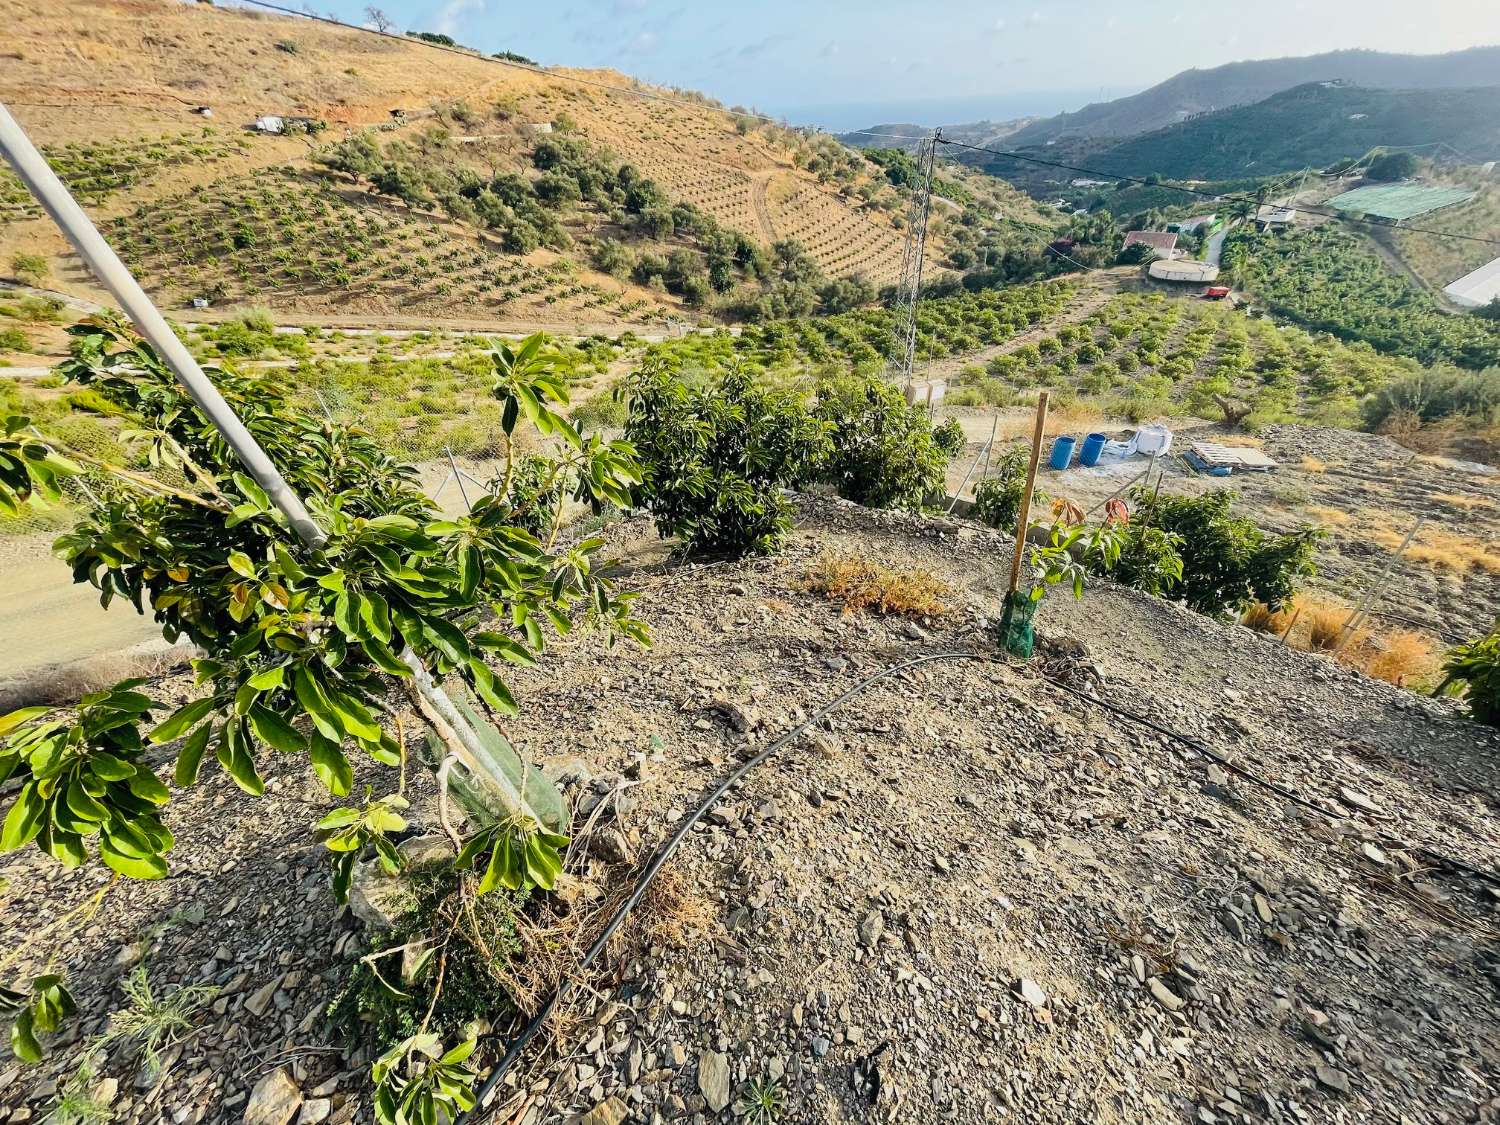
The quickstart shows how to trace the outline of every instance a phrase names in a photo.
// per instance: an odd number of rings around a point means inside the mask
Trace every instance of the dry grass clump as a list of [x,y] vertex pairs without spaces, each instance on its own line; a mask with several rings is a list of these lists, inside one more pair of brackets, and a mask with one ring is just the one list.
[[1303,455],[1300,462],[1301,469],[1305,472],[1319,474],[1326,472],[1327,468],[1327,463],[1315,457],[1308,455]]
[[[1465,575],[1477,569],[1492,573],[1500,573],[1500,545],[1493,541],[1479,540],[1437,528],[1429,528],[1422,531],[1407,548],[1404,558],[1435,570],[1447,570],[1459,575]],[[1405,536],[1386,529],[1375,529],[1371,534],[1372,539],[1381,546],[1393,552],[1399,548]]]
[[870,608],[882,613],[909,616],[932,616],[944,613],[947,609],[940,599],[950,588],[929,571],[919,568],[895,570],[880,565],[860,556],[826,556],[815,563],[806,576],[806,587],[844,605],[846,614]]
[[1232,447],[1262,449],[1265,443],[1263,439],[1243,434],[1225,434],[1223,435],[1215,435],[1208,439],[1217,444]]
[[1495,501],[1489,498],[1464,494],[1452,493],[1432,493],[1431,498],[1442,503],[1467,511],[1481,508],[1490,509],[1500,507]]
[[1256,631],[1278,636],[1284,633],[1296,614],[1296,602],[1289,603],[1274,611],[1261,602],[1255,602],[1245,612],[1241,619],[1242,624]]
[[1305,513],[1319,524],[1326,526],[1342,526],[1351,523],[1354,517],[1349,513],[1337,508],[1319,505],[1310,505],[1305,508]]
[[1331,651],[1337,644],[1350,612],[1346,607],[1334,604],[1309,601],[1302,604],[1300,618],[1307,626],[1307,648],[1316,651]]
[[1341,661],[1359,669],[1367,675],[1400,686],[1433,672],[1438,663],[1431,640],[1418,633],[1404,629],[1383,635],[1361,635],[1338,655]]

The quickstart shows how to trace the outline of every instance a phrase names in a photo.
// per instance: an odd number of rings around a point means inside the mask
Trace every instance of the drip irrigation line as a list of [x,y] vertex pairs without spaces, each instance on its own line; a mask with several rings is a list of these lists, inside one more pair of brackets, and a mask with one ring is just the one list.
[[[980,652],[945,652],[920,657],[885,668],[862,679],[728,774],[698,805],[659,848],[640,876],[632,893],[615,911],[603,930],[580,959],[574,971],[580,976],[600,954],[628,915],[638,904],[653,881],[695,824],[737,783],[752,770],[851,699],[883,679],[924,664],[948,660],[992,660],[992,654]],[[465,1125],[469,1122],[482,1119],[490,1113],[483,1104],[563,999],[573,982],[565,976],[558,987],[511,1043],[476,1095],[475,1109],[458,1117],[453,1125]]]
[[[937,137],[938,143],[1048,167],[1108,178],[1113,181],[1163,188],[1215,201],[1256,203],[1257,207],[1267,205],[1254,197],[1229,193],[1216,193],[1167,182],[1151,183],[1144,178],[1106,172],[1010,151],[969,144],[943,137],[940,130]],[[1382,229],[1390,229],[1394,226],[1404,231],[1479,243],[1492,247],[1500,247],[1500,240],[1429,228],[1387,223],[1355,217],[1335,210],[1331,211],[1312,206],[1294,204],[1293,209],[1324,217]]]
[[[1042,679],[1061,690],[1154,731],[1185,746],[1206,757],[1228,771],[1285,799],[1331,820],[1345,819],[1340,815],[1286,787],[1262,777],[1209,748],[1199,740],[1172,730],[1122,706],[1074,687],[1054,677],[1043,675]],[[1461,860],[1420,845],[1411,849],[1430,861],[1471,876],[1500,889],[1500,875],[1477,868]]]

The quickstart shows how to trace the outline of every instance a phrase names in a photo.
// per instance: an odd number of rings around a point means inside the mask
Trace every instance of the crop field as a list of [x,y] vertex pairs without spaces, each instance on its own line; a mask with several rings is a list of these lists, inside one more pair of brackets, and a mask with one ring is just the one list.
[[[200,133],[165,134],[158,138],[89,144],[73,143],[44,147],[43,153],[51,166],[83,204],[96,204],[113,194],[147,182],[161,170],[177,166],[210,163],[250,147],[250,138],[229,136],[207,128]],[[41,208],[9,168],[0,167],[0,224],[41,217]]]
[[777,238],[791,238],[799,242],[829,276],[862,276],[877,285],[893,284],[899,279],[904,235],[882,219],[866,216],[849,208],[829,192],[816,185],[777,178],[767,192],[770,219]]
[[1328,205],[1344,213],[1369,215],[1398,221],[1415,217],[1471,200],[1475,193],[1471,189],[1430,186],[1414,183],[1365,186],[1342,193],[1328,200]]
[[1450,363],[1475,370],[1500,365],[1500,323],[1470,316],[1450,316],[1440,310],[1430,295],[1390,269],[1362,238],[1330,225],[1283,234],[1248,234],[1235,231],[1225,243],[1224,262],[1233,277],[1276,314],[1314,331],[1325,331],[1349,341],[1361,340],[1383,352],[1408,356],[1427,364]]
[[[1414,271],[1435,288],[1440,289],[1487,263],[1499,252],[1494,245],[1463,239],[1450,238],[1409,230],[1398,226],[1388,234],[1403,258]],[[1469,201],[1423,218],[1421,226],[1435,231],[1488,238],[1500,242],[1500,191],[1493,187],[1484,187]]]
[[960,373],[946,400],[953,405],[1010,405],[1042,386],[1136,420],[1167,414],[1222,417],[1215,395],[1250,408],[1254,424],[1302,420],[1338,426],[1357,426],[1359,400],[1397,376],[1420,370],[1415,362],[1381,355],[1368,348],[1246,317],[1225,307],[1168,299],[1159,295],[1121,294],[1074,325],[1065,325]]
[[296,297],[301,305],[337,294],[343,304],[363,300],[389,309],[468,308],[497,313],[602,311],[648,321],[666,314],[662,308],[646,308],[580,276],[563,258],[545,262],[503,252],[484,242],[460,238],[441,223],[402,209],[371,205],[346,196],[315,180],[285,170],[251,179],[224,180],[207,189],[144,206],[109,223],[109,236],[126,261],[158,290],[178,302],[197,295],[275,303],[279,297]]
[[[874,307],[831,316],[786,319],[745,326],[737,337],[725,332],[684,337],[651,346],[651,353],[669,356],[688,369],[714,372],[735,361],[744,361],[778,374],[800,375],[809,371],[833,374],[852,370],[877,375],[885,366],[893,350],[894,317],[890,309]],[[999,345],[1058,314],[1073,297],[1073,288],[1064,282],[1050,282],[926,299],[918,311],[916,357],[924,361],[966,355],[985,347]]]

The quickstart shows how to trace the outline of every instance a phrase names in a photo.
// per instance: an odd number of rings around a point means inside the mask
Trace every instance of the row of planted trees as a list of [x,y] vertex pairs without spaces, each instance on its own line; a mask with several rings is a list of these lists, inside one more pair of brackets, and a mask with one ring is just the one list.
[[[329,535],[321,547],[306,546],[149,347],[112,322],[89,322],[75,328],[74,357],[61,371],[127,417],[151,464],[171,471],[150,475],[66,450],[12,417],[0,439],[0,509],[13,513],[55,494],[67,475],[89,472],[98,501],[57,544],[77,580],[153,614],[168,639],[187,638],[203,653],[193,663],[199,698],[168,711],[131,680],[87,697],[74,709],[27,708],[0,718],[0,777],[14,788],[0,831],[0,851],[31,845],[68,868],[99,861],[120,878],[156,879],[168,873],[175,840],[164,813],[174,794],[217,767],[250,796],[261,794],[266,753],[300,755],[333,798],[351,795],[358,758],[397,772],[412,752],[400,717],[414,712],[428,730],[427,764],[438,774],[440,820],[452,846],[441,863],[443,884],[465,909],[434,900],[400,948],[427,950],[419,997],[405,996],[404,1019],[363,1018],[382,1040],[372,1074],[381,1122],[436,1121],[473,1105],[475,1028],[444,1004],[444,966],[466,981],[504,970],[492,954],[464,953],[464,935],[477,917],[512,918],[532,894],[554,887],[569,845],[570,815],[555,787],[511,749],[494,721],[518,710],[503,669],[533,663],[552,637],[588,625],[633,643],[650,643],[632,600],[593,570],[597,537],[558,547],[563,499],[651,511],[659,529],[693,551],[731,556],[777,549],[790,526],[786,487],[823,483],[860,504],[917,509],[942,488],[945,465],[964,443],[955,424],[933,430],[924,412],[882,381],[847,377],[821,384],[814,398],[763,386],[735,367],[716,380],[687,379],[669,356],[651,356],[629,381],[625,442],[581,433],[561,410],[567,399],[556,356],[536,337],[491,355],[507,453],[505,472],[464,518],[446,519],[417,487],[415,474],[360,433],[301,412],[264,381],[217,371],[223,394]],[[1090,568],[1213,612],[1244,590],[1278,601],[1310,563],[1311,537],[1256,538],[1218,507],[1160,497],[1134,525],[1116,508],[1092,530],[1063,504],[1048,542],[1032,551],[1031,602],[1059,583],[1079,590]],[[401,797],[390,791],[331,811],[314,828],[330,851],[335,896],[346,898],[362,860],[399,872],[405,855],[390,838],[404,828]],[[75,1006],[53,955],[41,974],[3,994],[15,1054],[35,1061]],[[470,696],[445,709],[424,686],[428,668]],[[528,428],[552,445],[551,454],[521,458],[511,444]],[[156,772],[156,747],[176,755],[169,786]],[[391,1004],[389,987],[355,993],[355,1003]],[[51,942],[56,924],[32,936],[36,949]]]

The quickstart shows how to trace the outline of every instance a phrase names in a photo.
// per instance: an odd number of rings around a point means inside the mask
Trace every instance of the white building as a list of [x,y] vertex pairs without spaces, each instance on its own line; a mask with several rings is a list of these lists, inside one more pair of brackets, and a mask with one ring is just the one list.
[[1488,304],[1500,295],[1500,258],[1497,258],[1445,287],[1444,292],[1458,304],[1470,308],[1477,308]]

